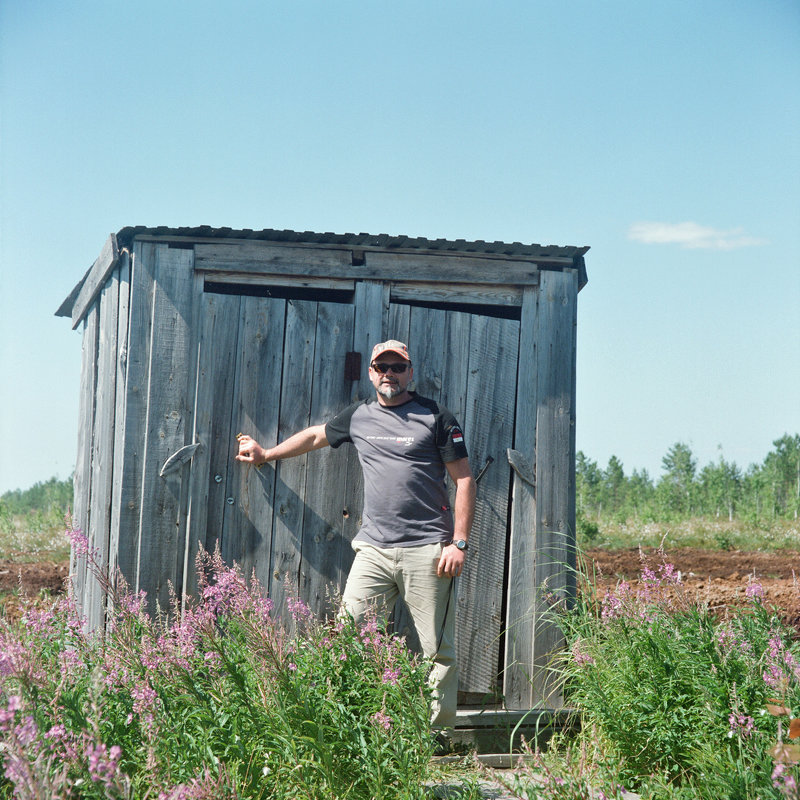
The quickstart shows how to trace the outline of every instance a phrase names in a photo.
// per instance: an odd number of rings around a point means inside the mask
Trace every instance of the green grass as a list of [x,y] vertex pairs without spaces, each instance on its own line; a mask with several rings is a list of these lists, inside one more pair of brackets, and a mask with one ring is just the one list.
[[774,551],[800,549],[800,520],[780,519],[769,521],[748,521],[701,517],[671,522],[646,522],[642,520],[623,521],[578,519],[578,545],[582,548],[624,549],[636,547],[656,548],[661,547],[669,551],[679,548],[698,548],[711,550]]
[[45,560],[59,562],[69,560],[69,542],[64,534],[65,524],[65,511],[53,510],[45,512],[35,510],[25,513],[12,514],[10,513],[0,514],[0,558],[19,563],[28,563]]

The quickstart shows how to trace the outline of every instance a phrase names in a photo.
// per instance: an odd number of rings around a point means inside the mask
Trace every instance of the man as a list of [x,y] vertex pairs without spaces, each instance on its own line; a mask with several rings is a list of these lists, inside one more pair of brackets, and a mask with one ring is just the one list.
[[[267,450],[247,435],[240,436],[238,461],[255,464],[296,456],[328,445],[335,447],[351,441],[356,448],[364,475],[364,506],[361,527],[352,544],[356,553],[342,599],[343,608],[360,623],[370,605],[383,617],[390,612],[398,596],[404,599],[414,622],[424,656],[432,659],[433,725],[439,728],[453,727],[455,719],[458,680],[455,645],[455,599],[452,595],[453,578],[462,573],[474,511],[476,490],[461,429],[450,411],[407,389],[414,373],[406,345],[394,339],[374,346],[368,373],[377,397],[354,403],[327,423],[309,427]],[[456,486],[454,515],[450,507],[445,474],[449,474]]]

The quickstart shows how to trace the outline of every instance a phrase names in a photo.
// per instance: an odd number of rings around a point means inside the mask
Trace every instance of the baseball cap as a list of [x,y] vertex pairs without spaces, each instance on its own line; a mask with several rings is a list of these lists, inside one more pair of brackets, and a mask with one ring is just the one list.
[[391,352],[410,362],[410,358],[408,354],[407,346],[402,342],[395,340],[386,340],[388,341],[376,344],[372,350],[371,361],[372,362],[381,355],[387,352]]

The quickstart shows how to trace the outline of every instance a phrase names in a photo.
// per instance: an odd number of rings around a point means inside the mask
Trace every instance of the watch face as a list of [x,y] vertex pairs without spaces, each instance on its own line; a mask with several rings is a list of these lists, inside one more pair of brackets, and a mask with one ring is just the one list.
[[458,549],[463,550],[465,550],[467,545],[466,541],[462,540],[459,540],[455,542],[455,543]]

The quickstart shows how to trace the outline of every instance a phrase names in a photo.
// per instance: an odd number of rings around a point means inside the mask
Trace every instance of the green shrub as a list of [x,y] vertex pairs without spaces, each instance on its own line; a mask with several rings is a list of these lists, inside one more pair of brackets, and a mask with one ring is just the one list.
[[[422,797],[433,744],[429,723],[428,665],[412,657],[401,641],[384,633],[374,621],[358,629],[350,618],[318,623],[300,601],[291,601],[296,630],[292,635],[272,618],[270,602],[254,581],[248,583],[218,555],[200,554],[201,596],[180,615],[177,601],[171,613],[154,621],[144,613],[144,597],[121,591],[113,594],[113,609],[104,635],[86,634],[69,597],[50,607],[28,608],[18,625],[0,628],[0,739],[6,776],[0,780],[0,797],[142,798],[164,800],[191,798],[326,798],[415,800]],[[73,548],[85,555],[88,549],[84,536],[73,534]]]
[[522,774],[516,778],[518,797],[554,798],[590,797],[588,786],[608,798],[621,796],[622,786],[638,791],[643,798],[705,798],[709,800],[748,800],[797,797],[799,749],[789,743],[774,708],[789,716],[800,716],[800,657],[798,643],[763,604],[760,586],[752,583],[748,590],[753,602],[747,610],[720,620],[682,595],[679,575],[667,564],[654,571],[645,565],[639,591],[624,582],[601,599],[590,584],[584,585],[576,604],[559,617],[568,645],[555,664],[570,706],[576,707],[582,721],[580,739],[537,757],[536,767],[543,775]]

